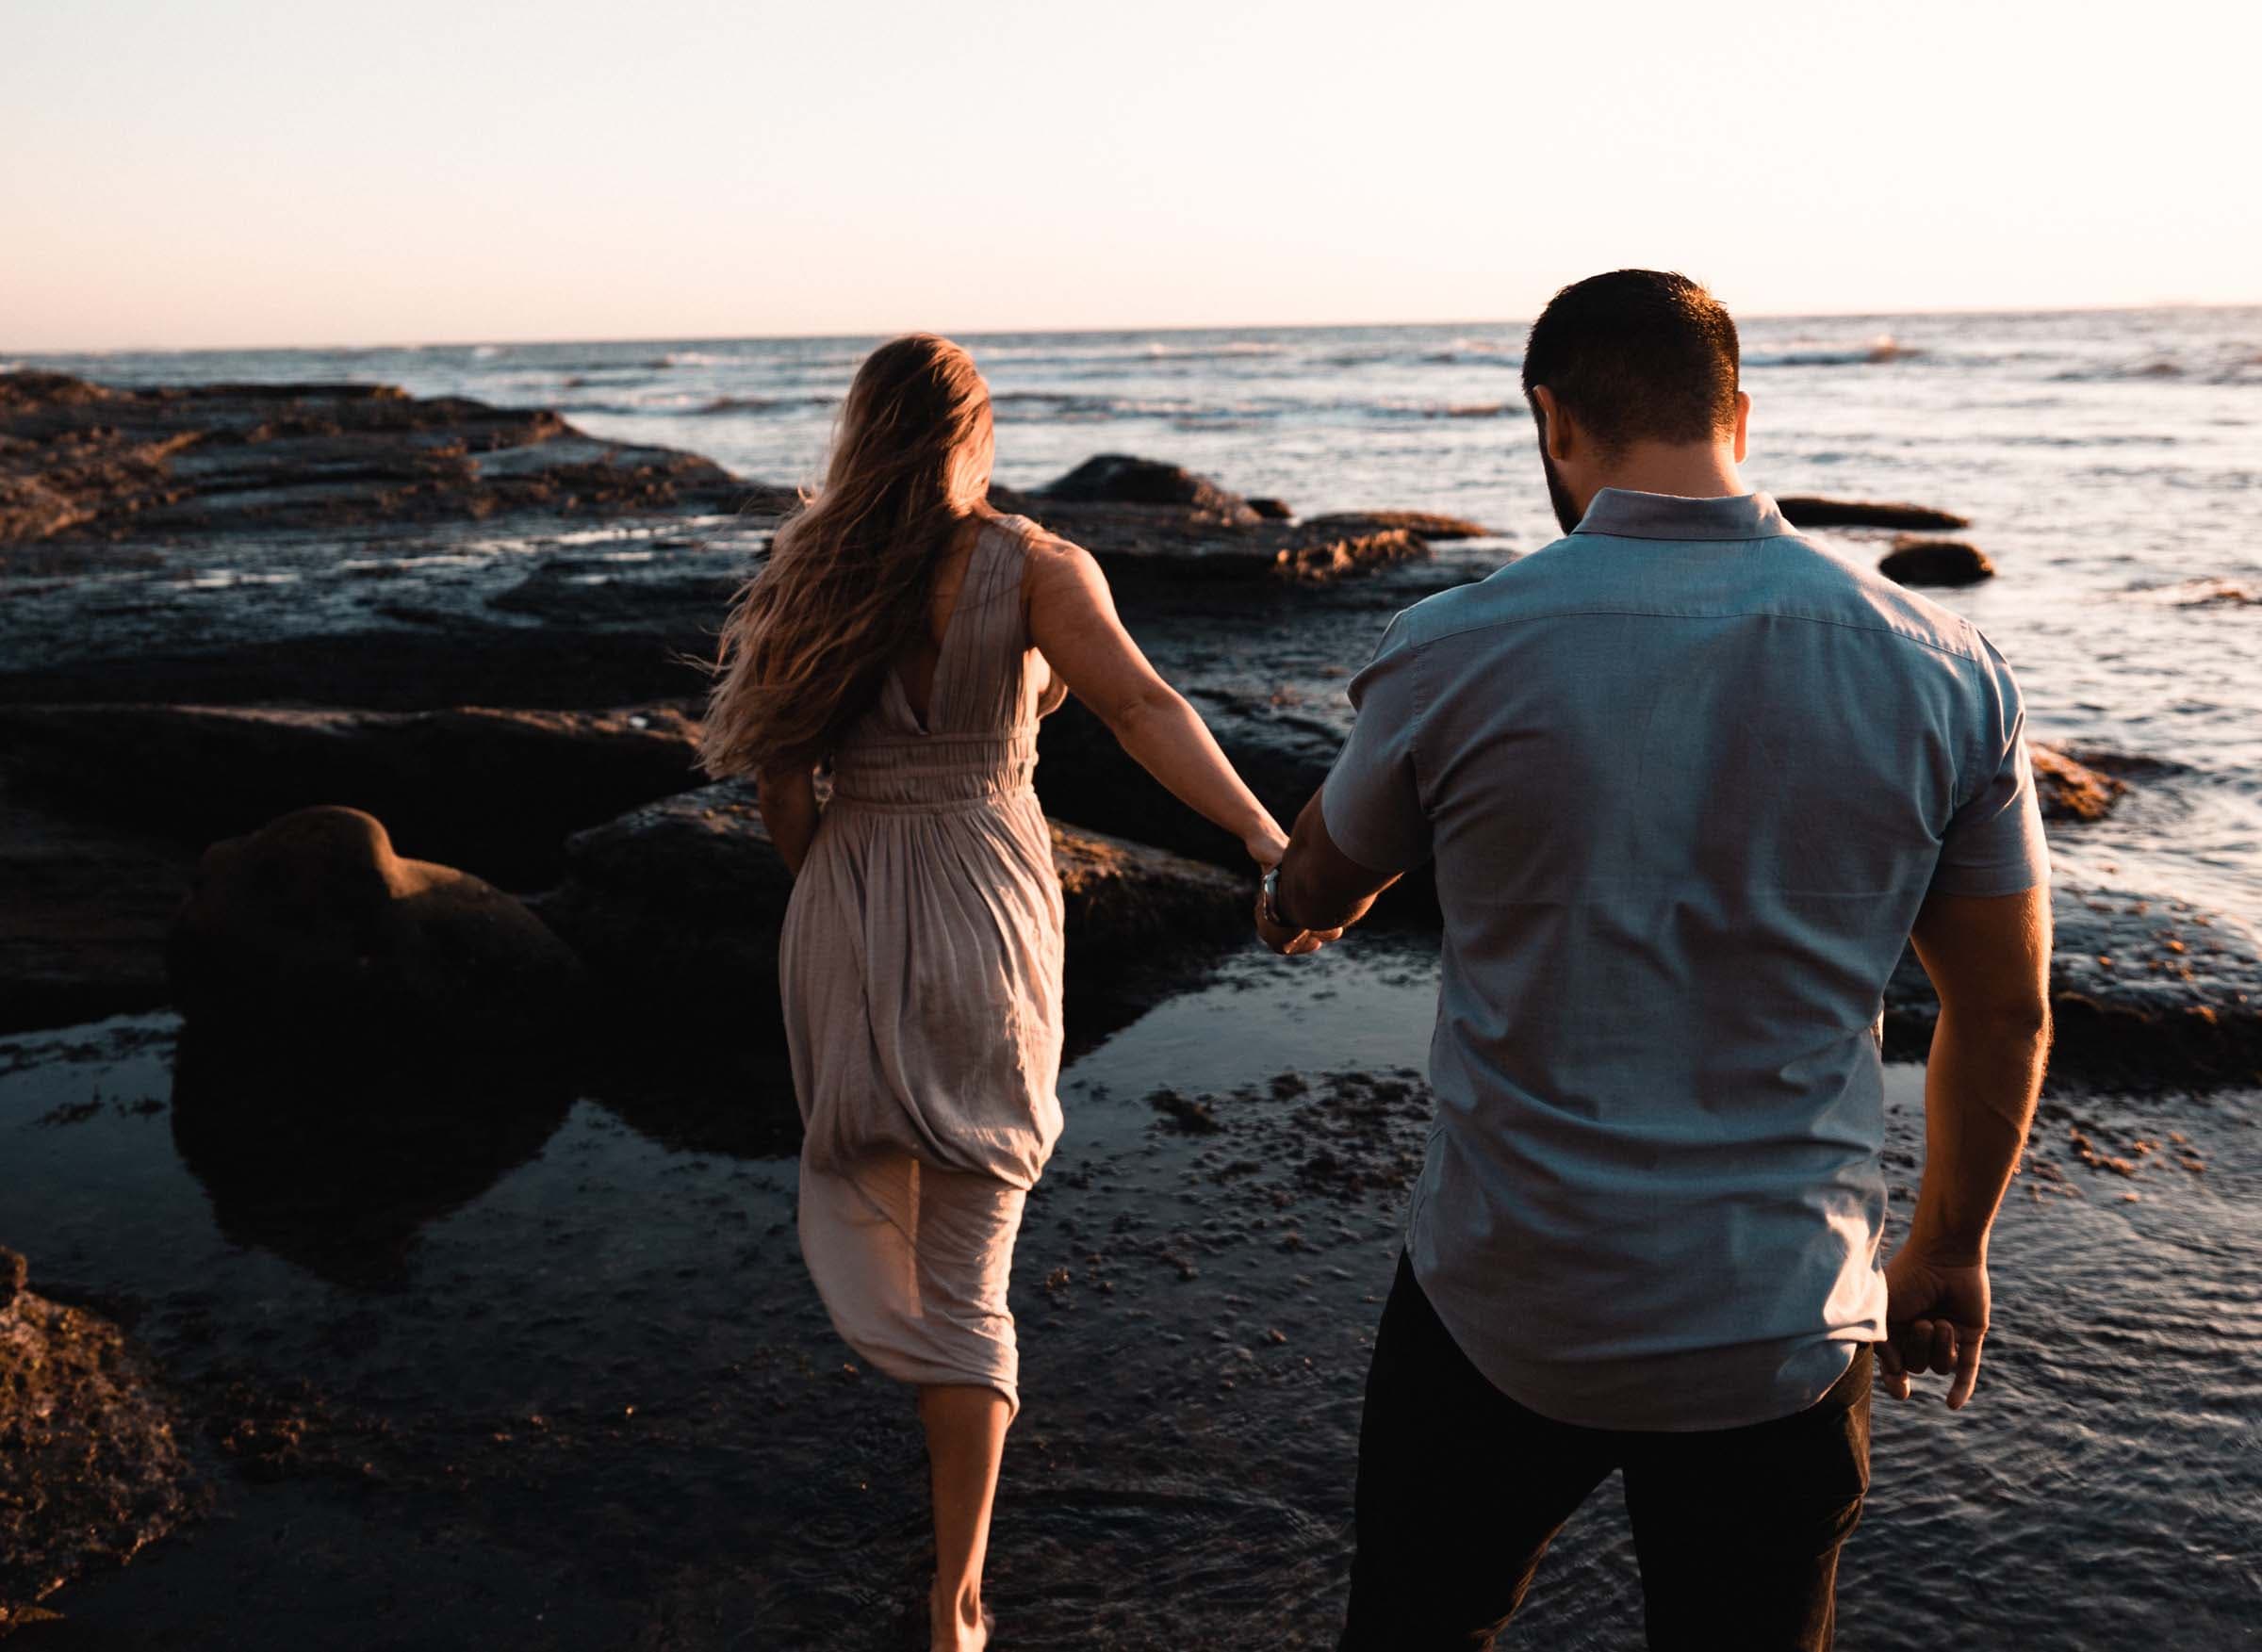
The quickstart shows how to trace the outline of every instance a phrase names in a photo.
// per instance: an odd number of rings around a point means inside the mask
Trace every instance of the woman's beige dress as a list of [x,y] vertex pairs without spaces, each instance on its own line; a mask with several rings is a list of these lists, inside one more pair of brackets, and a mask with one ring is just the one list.
[[992,1385],[1018,1410],[1018,1358],[1007,1284],[1024,1202],[1053,1149],[1062,1122],[1056,1089],[1061,1046],[1062,903],[1046,825],[1031,785],[1039,720],[1065,696],[1027,636],[1021,579],[1032,524],[1005,517],[980,530],[941,648],[924,726],[895,675],[833,756],[833,790],[786,913],[779,958],[785,1020],[804,1136],[798,1226],[806,1263],[840,1334],[872,1365],[907,1382]]

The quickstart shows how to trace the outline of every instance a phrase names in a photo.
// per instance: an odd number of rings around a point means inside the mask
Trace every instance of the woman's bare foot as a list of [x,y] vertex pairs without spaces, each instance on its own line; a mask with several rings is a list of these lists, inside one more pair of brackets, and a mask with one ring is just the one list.
[[944,1598],[940,1578],[930,1592],[930,1652],[985,1652],[994,1627],[992,1616],[971,1593],[961,1594],[954,1600]]

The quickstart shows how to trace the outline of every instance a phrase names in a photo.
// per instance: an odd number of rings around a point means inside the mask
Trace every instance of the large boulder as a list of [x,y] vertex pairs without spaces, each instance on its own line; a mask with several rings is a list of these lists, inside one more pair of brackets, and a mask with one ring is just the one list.
[[680,705],[657,704],[591,712],[464,708],[415,712],[249,706],[96,704],[0,708],[0,747],[18,775],[77,806],[94,805],[137,831],[202,842],[241,833],[299,808],[328,804],[357,808],[378,816],[410,851],[508,883],[537,887],[556,877],[563,837],[650,799],[699,784],[696,762],[697,726]]
[[294,811],[249,835],[212,845],[167,940],[166,957],[173,1002],[192,1027],[261,1044],[400,1055],[416,1051],[475,1063],[514,1061],[526,1051],[544,1049],[575,1022],[584,983],[575,956],[522,903],[467,873],[396,855],[384,826],[360,810],[320,807]]
[[1778,498],[1777,503],[1783,515],[1796,528],[1868,527],[1920,530],[1961,529],[1971,525],[1966,517],[1937,508],[1903,502],[1844,500],[1805,496]]
[[33,1294],[24,1256],[0,1247],[0,1635],[54,1614],[39,1604],[71,1578],[92,1566],[123,1564],[194,1512],[189,1466],[176,1434],[176,1414],[156,1386],[146,1365],[113,1323],[84,1308]]
[[1133,588],[1177,587],[1191,581],[1322,584],[1401,562],[1427,558],[1432,541],[1488,536],[1489,531],[1474,521],[1433,513],[1394,511],[1329,514],[1295,523],[1281,501],[1268,500],[1264,511],[1174,465],[1121,455],[1100,455],[1032,495],[992,488],[992,500],[1001,510],[1024,515],[1091,552],[1114,581]]
[[1959,587],[1981,582],[1995,576],[1993,564],[1975,546],[1964,541],[1916,538],[1903,535],[1878,564],[1880,573],[1903,585]]
[[[745,1037],[752,1023],[776,1022],[778,940],[793,880],[760,819],[752,784],[728,781],[642,808],[568,841],[566,883],[536,903],[543,918],[580,951],[610,992],[671,1010],[671,1024],[689,1037]],[[1052,828],[1055,862],[1064,895],[1069,991],[1073,997],[1129,965],[1182,957],[1220,940],[1246,934],[1251,885],[1221,871],[1125,840],[1056,823]]]
[[[2150,1088],[2187,1084],[2262,1084],[2262,940],[2227,917],[2205,912],[2179,898],[2058,880],[2052,891],[2056,935],[2049,982],[2055,1026],[2052,1072],[2079,1082]],[[1922,1057],[1938,1018],[1938,999],[1912,951],[1904,957],[1887,990],[1884,1005],[1889,1053]]]
[[1120,454],[1095,455],[1038,491],[1046,499],[1067,502],[1137,504],[1175,506],[1233,520],[1255,520],[1257,515],[1245,499],[1210,481],[1170,463]]
[[460,397],[416,398],[396,387],[364,384],[221,384],[119,388],[41,372],[0,373],[0,566],[9,565],[9,551],[58,536],[104,540],[123,534],[238,532],[287,527],[478,518],[528,510],[579,514],[728,509],[754,492],[708,460],[676,450],[598,441],[549,410],[500,409]]

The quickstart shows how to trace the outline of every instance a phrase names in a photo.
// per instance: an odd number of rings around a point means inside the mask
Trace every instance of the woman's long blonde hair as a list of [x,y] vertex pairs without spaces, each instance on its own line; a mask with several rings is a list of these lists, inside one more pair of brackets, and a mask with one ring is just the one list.
[[700,750],[701,766],[716,777],[825,760],[855,719],[872,705],[895,662],[926,630],[936,564],[959,525],[985,500],[995,450],[989,389],[965,350],[934,334],[912,334],[882,345],[862,362],[849,389],[823,483],[776,532],[764,564],[738,590],[720,638]]

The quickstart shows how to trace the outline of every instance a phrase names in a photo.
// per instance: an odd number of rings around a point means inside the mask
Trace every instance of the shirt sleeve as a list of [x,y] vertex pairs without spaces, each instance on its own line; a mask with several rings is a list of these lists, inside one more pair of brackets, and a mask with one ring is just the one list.
[[1970,777],[1960,789],[1967,796],[1949,821],[1931,885],[1932,891],[1952,895],[1999,897],[2048,885],[2050,863],[2025,737],[2023,698],[2008,662],[1989,645],[1982,663],[1980,732]]
[[1426,861],[1432,854],[1431,826],[1417,769],[1416,749],[1423,710],[1418,679],[1419,649],[1408,639],[1402,613],[1387,628],[1370,662],[1351,680],[1347,693],[1355,713],[1352,730],[1320,790],[1321,815],[1331,840],[1351,859],[1375,873],[1400,874]]

